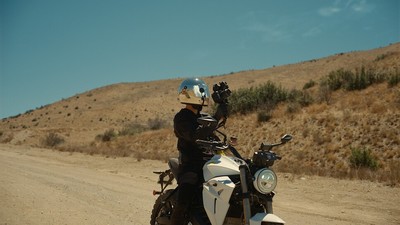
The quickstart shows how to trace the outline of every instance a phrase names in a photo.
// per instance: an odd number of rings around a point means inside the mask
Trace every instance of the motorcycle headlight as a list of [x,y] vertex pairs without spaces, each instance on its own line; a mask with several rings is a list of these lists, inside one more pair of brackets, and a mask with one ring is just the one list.
[[263,194],[267,194],[273,191],[275,188],[277,184],[277,177],[275,173],[272,170],[268,169],[260,169],[255,173],[254,178],[253,184],[257,191],[258,191]]

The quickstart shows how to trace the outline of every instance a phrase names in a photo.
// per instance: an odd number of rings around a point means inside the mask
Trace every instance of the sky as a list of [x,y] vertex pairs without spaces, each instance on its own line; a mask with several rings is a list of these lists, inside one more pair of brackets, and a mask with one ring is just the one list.
[[250,1],[228,0],[61,0],[0,0],[0,118],[4,118],[28,111],[92,89],[120,82],[138,82],[177,78],[211,76],[253,69],[261,69],[315,59],[343,52],[366,50],[386,46],[400,41],[400,0],[254,0]]

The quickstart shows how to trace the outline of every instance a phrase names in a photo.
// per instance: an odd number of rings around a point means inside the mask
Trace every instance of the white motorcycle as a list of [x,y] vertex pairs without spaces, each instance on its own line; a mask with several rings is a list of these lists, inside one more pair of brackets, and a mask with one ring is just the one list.
[[[280,225],[285,223],[282,219],[273,213],[272,201],[275,194],[274,190],[277,184],[277,176],[274,171],[270,169],[274,162],[282,158],[272,151],[272,148],[286,143],[292,139],[292,136],[287,134],[282,137],[280,143],[272,144],[261,144],[260,149],[253,153],[253,157],[249,159],[244,159],[232,145],[227,143],[227,136],[217,129],[224,125],[219,123],[216,120],[209,116],[198,118],[198,122],[203,126],[216,126],[215,133],[223,136],[222,141],[218,138],[206,140],[197,140],[197,143],[209,152],[213,152],[213,156],[206,162],[203,168],[204,182],[196,191],[198,192],[186,216],[187,220],[187,224],[202,225]],[[153,191],[153,195],[159,195],[153,207],[150,224],[153,225],[165,225],[170,224],[170,218],[176,204],[177,198],[177,189],[167,189],[177,175],[178,169],[178,159],[173,158],[168,161],[169,169],[162,172],[153,172],[160,175],[158,183],[162,186],[160,191]]]

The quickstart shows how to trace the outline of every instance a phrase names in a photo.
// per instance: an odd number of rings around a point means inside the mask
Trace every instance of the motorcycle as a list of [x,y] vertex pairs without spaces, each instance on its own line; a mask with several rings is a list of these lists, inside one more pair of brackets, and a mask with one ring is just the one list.
[[[191,205],[186,216],[187,220],[187,224],[203,225],[280,225],[285,223],[284,220],[273,213],[272,201],[275,194],[274,190],[277,184],[277,175],[271,168],[276,160],[282,159],[271,149],[288,142],[292,139],[291,135],[287,134],[282,137],[279,143],[269,144],[262,143],[259,149],[253,153],[252,157],[248,159],[244,159],[235,148],[232,143],[227,141],[227,136],[218,129],[225,125],[225,121],[219,122],[210,116],[203,116],[198,119],[198,123],[202,126],[215,127],[214,131],[216,138],[210,138],[206,140],[195,141],[207,151],[213,153],[211,159],[208,160],[203,167],[204,183],[198,187],[196,196]],[[150,225],[165,225],[170,224],[170,218],[177,201],[177,191],[179,187],[172,189],[167,189],[172,183],[178,173],[179,162],[177,158],[172,158],[168,161],[169,169],[161,172],[153,172],[159,175],[158,183],[162,186],[160,191],[153,191],[153,195],[158,195],[152,210]]]

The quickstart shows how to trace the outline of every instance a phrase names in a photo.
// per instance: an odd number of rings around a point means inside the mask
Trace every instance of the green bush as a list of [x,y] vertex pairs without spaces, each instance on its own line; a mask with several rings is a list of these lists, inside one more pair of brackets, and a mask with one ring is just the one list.
[[306,83],[303,87],[303,91],[304,90],[314,87],[316,84],[316,82],[315,81],[311,79],[310,81]]
[[329,73],[326,77],[325,76],[321,82],[321,83],[325,83],[329,88],[329,89],[334,91],[339,89],[343,87],[345,82],[346,78],[352,76],[351,71],[346,71],[342,69],[338,69],[340,70],[333,71]]
[[314,101],[311,95],[306,91],[302,91],[294,89],[288,93],[287,98],[290,102],[298,103],[300,106],[304,107],[309,105],[313,103]]
[[388,78],[388,83],[389,87],[391,87],[396,86],[399,82],[400,84],[400,72],[398,71],[396,71],[396,72],[389,75]]
[[[276,85],[270,81],[257,87],[245,88],[233,91],[229,99],[230,103],[229,108],[230,113],[234,114],[239,113],[244,114],[258,110],[263,110],[272,111],[279,103],[284,102],[293,103],[289,106],[288,111],[293,112],[299,109],[298,106],[305,107],[314,103],[314,99],[307,89],[315,85],[315,81],[311,80],[304,85],[303,90],[288,90]],[[359,90],[365,89],[371,85],[388,81],[390,87],[396,85],[400,82],[400,75],[398,71],[393,74],[379,72],[372,69],[366,69],[365,67],[361,67],[353,71],[343,69],[339,69],[331,72],[326,76],[322,78],[319,84],[320,87],[317,98],[320,102],[325,102],[330,105],[332,96],[332,92],[339,89],[344,89],[348,91]]]
[[244,114],[258,109],[263,109],[272,110],[278,103],[286,100],[287,98],[288,92],[280,86],[276,86],[273,82],[268,82],[264,84],[257,87],[253,87],[245,89],[240,89],[236,91],[233,91],[229,99],[230,103],[230,112],[234,114],[235,113],[240,113]]
[[374,170],[378,168],[378,163],[375,157],[372,155],[371,154],[370,150],[366,149],[352,148],[351,151],[350,162],[350,166],[353,168],[366,168]]
[[326,83],[332,91],[333,90],[344,89],[349,91],[356,90],[361,90],[366,88],[371,85],[376,83],[380,83],[384,82],[387,78],[387,74],[382,73],[375,71],[371,69],[366,70],[364,66],[359,69],[356,69],[355,72],[348,70],[341,69],[334,71],[330,72],[327,77],[323,78],[322,82]]

